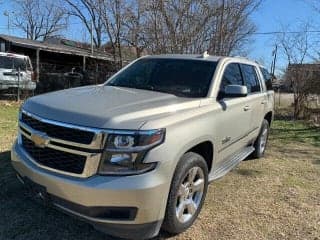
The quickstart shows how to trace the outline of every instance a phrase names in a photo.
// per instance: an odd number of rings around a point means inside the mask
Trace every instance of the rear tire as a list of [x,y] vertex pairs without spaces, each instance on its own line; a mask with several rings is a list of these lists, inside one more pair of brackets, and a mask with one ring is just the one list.
[[162,227],[163,230],[171,234],[177,234],[182,232],[191,226],[197,217],[202,207],[206,194],[208,186],[208,169],[207,164],[203,157],[196,153],[192,152],[188,152],[183,155],[178,164],[172,181],[167,203],[166,212]]
[[252,155],[255,158],[262,158],[264,155],[266,149],[269,133],[269,123],[265,118],[262,123],[259,135],[254,144],[254,146],[255,150]]

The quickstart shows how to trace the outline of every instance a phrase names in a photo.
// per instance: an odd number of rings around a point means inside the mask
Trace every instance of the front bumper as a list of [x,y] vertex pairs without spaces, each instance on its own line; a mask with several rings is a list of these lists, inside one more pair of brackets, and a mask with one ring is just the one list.
[[[28,154],[17,143],[12,147],[11,155],[12,165],[22,179],[27,178],[32,182],[43,187],[48,195],[53,199],[52,203],[58,208],[70,214],[78,217],[90,223],[96,228],[112,235],[123,238],[144,239],[153,237],[158,234],[165,212],[167,198],[170,185],[170,180],[161,173],[166,166],[160,164],[156,169],[151,172],[142,175],[121,177],[101,176],[96,175],[85,179],[67,176],[56,173],[40,168],[30,161]],[[114,217],[110,218],[106,215],[103,217],[98,217],[90,214],[90,210],[104,207],[113,208],[136,209],[134,217],[118,219]]]

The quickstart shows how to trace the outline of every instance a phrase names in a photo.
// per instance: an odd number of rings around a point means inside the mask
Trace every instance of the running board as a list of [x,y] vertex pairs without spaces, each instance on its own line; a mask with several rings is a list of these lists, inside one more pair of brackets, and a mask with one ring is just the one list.
[[255,149],[253,146],[249,146],[247,147],[246,147],[235,155],[230,158],[231,159],[226,160],[224,165],[217,169],[211,174],[209,176],[209,181],[212,181],[222,177],[232,169],[237,166],[240,162],[248,157]]

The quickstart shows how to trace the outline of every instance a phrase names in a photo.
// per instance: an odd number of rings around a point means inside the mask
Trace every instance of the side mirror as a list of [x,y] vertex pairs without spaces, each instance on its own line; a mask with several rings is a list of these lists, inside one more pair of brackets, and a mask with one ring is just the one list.
[[246,97],[248,95],[248,91],[246,86],[238,85],[228,85],[225,87],[224,96],[226,98],[244,97]]

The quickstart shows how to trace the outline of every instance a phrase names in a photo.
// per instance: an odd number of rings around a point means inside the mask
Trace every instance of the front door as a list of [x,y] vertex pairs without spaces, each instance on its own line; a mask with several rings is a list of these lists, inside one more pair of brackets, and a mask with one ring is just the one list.
[[214,134],[217,138],[218,157],[215,162],[215,169],[225,164],[225,160],[247,145],[247,137],[251,127],[252,106],[248,102],[248,97],[224,98],[223,95],[224,90],[227,85],[244,85],[244,83],[239,64],[235,63],[231,63],[226,66],[220,85],[220,92],[218,98],[220,108],[217,112],[215,118],[216,125]]

